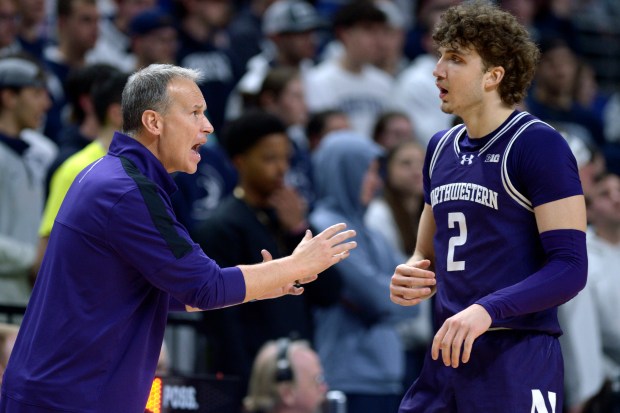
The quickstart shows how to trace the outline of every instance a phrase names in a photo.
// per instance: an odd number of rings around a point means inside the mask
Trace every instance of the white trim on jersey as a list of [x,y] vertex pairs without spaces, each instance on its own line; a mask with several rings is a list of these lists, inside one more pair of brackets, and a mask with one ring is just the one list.
[[502,184],[508,195],[520,205],[531,212],[534,211],[531,201],[518,191],[513,185],[509,177],[507,167],[507,161],[509,152],[513,144],[526,128],[535,123],[545,123],[537,119],[528,122],[519,128],[507,145],[503,155],[501,171]]
[[460,149],[458,146],[459,138],[466,132],[466,128],[463,124],[463,126],[462,130],[457,133],[454,138],[453,141],[452,146],[453,144],[453,148],[458,158],[460,154]]
[[523,117],[529,115],[529,113],[525,112],[521,112],[516,116],[507,124],[486,144],[480,150],[478,154],[479,157],[482,153],[483,153],[498,139],[510,128]]
[[438,156],[446,142],[449,138],[453,131],[457,130],[458,128],[462,127],[461,135],[465,129],[464,124],[460,124],[453,127],[444,134],[440,139],[433,153],[429,167],[429,179],[432,178],[432,175]]
[[[513,119],[507,124],[488,142],[478,151],[477,158],[483,153],[496,141],[510,128],[523,117],[530,114],[526,112],[521,112]],[[458,143],[458,137],[453,143],[454,150],[457,156],[460,156],[460,149]]]
[[[509,152],[513,144],[520,135],[531,125],[535,123],[541,123],[553,129],[550,125],[538,119],[534,119],[520,127],[510,140],[506,147],[502,158],[501,173],[502,183],[505,190],[510,197],[516,202],[530,212],[534,211],[531,201],[517,190],[512,183],[508,174],[507,163]],[[433,153],[429,167],[429,179],[431,178],[437,159],[447,142],[454,132],[461,128],[454,136],[452,144],[454,150],[457,156],[461,155],[458,143],[460,138],[466,130],[462,123],[453,127],[444,134],[440,139]],[[500,130],[492,139],[479,150],[478,157],[512,127],[525,116],[531,115],[525,111],[520,113]]]

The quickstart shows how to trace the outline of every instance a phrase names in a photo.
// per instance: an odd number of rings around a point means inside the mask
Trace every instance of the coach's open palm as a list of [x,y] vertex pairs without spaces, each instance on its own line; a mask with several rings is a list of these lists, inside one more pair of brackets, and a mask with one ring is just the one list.
[[292,253],[291,257],[295,260],[296,266],[300,271],[301,278],[305,278],[319,273],[349,256],[350,250],[354,249],[358,244],[354,241],[347,241],[356,235],[355,230],[346,230],[346,224],[341,223],[330,226],[320,233],[313,237],[311,231],[307,230],[305,236]]

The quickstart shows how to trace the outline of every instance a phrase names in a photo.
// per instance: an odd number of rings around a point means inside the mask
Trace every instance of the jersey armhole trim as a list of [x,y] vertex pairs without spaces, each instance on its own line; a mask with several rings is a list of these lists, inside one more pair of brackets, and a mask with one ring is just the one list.
[[509,177],[507,165],[509,153],[516,139],[531,125],[537,123],[545,123],[539,120],[535,119],[526,123],[519,128],[506,147],[502,161],[501,172],[502,184],[507,193],[515,202],[531,212],[535,212],[531,201],[524,195],[519,192],[514,186]]

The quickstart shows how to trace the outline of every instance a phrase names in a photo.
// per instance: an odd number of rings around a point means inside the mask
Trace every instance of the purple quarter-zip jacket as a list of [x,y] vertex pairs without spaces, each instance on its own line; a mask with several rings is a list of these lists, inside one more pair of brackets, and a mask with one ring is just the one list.
[[243,302],[246,290],[242,272],[236,267],[222,269],[191,240],[185,228],[179,224],[172,209],[169,196],[176,190],[175,184],[158,159],[135,139],[116,132],[107,155],[87,167],[77,176],[61,207],[50,236],[49,245],[8,366],[4,376],[1,404],[10,412],[144,412],[163,338],[169,307],[183,308],[182,303],[205,310]]

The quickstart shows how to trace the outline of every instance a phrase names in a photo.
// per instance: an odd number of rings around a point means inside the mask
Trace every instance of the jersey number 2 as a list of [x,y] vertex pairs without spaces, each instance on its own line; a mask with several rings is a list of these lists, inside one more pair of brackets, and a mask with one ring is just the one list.
[[448,214],[448,225],[450,229],[455,228],[455,224],[457,224],[459,229],[459,234],[450,238],[448,246],[447,263],[447,271],[463,271],[465,268],[465,261],[455,261],[454,258],[455,247],[464,245],[467,239],[467,228],[465,216],[462,212],[452,212]]

